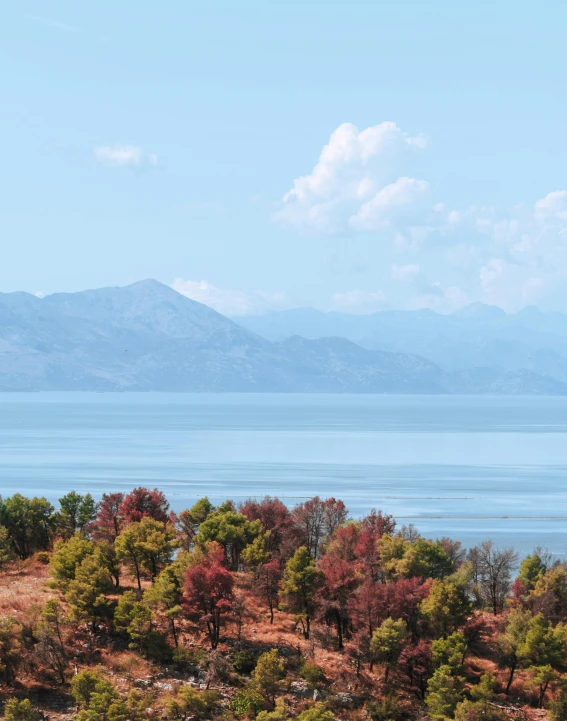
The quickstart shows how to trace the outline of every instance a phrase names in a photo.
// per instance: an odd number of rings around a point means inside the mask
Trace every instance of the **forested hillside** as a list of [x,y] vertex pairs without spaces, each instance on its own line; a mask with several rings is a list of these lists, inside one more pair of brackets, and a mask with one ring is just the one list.
[[57,510],[45,499],[14,495],[0,502],[0,691],[4,717],[10,721],[31,721],[48,718],[87,721],[142,721],[146,719],[257,719],[263,721],[393,720],[427,718],[466,721],[546,717],[558,721],[567,717],[567,568],[540,550],[520,561],[512,549],[496,549],[490,541],[468,550],[449,538],[426,540],[411,526],[398,528],[394,518],[377,511],[353,521],[341,500],[312,498],[291,509],[273,497],[213,507],[206,497],[176,516],[161,491],[138,488],[128,494],[108,493],[98,500],[72,492],[60,499]]

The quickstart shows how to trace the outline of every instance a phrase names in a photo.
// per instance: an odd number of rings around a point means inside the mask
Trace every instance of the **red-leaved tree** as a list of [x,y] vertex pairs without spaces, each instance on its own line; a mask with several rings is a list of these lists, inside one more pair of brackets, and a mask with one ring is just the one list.
[[150,490],[143,487],[139,487],[132,490],[124,499],[120,507],[120,512],[126,524],[134,522],[138,522],[145,517],[150,517],[157,521],[165,523],[171,520],[169,513],[169,504],[163,492],[156,489]]
[[253,587],[256,593],[267,605],[270,612],[270,623],[272,624],[274,620],[274,609],[278,607],[279,584],[282,577],[282,568],[279,559],[273,559],[261,566],[258,571],[258,575]]
[[124,493],[117,492],[108,494],[104,493],[100,502],[96,519],[92,525],[91,533],[94,540],[113,543],[121,532],[123,525],[123,516],[121,510],[122,505],[124,501]]
[[279,499],[266,496],[260,501],[249,499],[239,508],[239,512],[246,516],[251,521],[260,520],[264,530],[270,532],[267,542],[267,547],[270,552],[275,555],[282,556],[282,550],[288,540],[293,528],[293,523],[290,511]]
[[357,583],[356,570],[352,563],[332,553],[327,553],[321,560],[319,566],[324,575],[324,583],[321,603],[328,621],[334,624],[337,631],[338,649],[342,651],[344,634],[348,629],[349,618],[348,611],[350,598]]
[[211,542],[207,547],[200,562],[188,568],[186,572],[183,602],[183,607],[187,617],[205,626],[209,637],[212,649],[216,649],[220,639],[220,631],[231,609],[234,597],[233,593],[234,581],[232,574],[226,567],[224,550],[217,542]]

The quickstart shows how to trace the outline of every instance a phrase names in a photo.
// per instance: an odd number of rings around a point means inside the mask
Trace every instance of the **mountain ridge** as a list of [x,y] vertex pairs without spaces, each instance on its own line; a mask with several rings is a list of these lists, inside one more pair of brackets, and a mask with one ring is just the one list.
[[[565,365],[565,382],[527,369],[488,369],[476,373],[461,369],[448,369],[425,355],[397,347],[395,342],[372,348],[340,333],[327,333],[317,339],[294,333],[285,338],[274,340],[150,278],[127,286],[94,289],[72,293],[57,293],[40,298],[25,292],[0,294],[0,390],[55,390],[233,392],[419,393],[540,393],[567,394],[567,359]],[[431,321],[431,314],[418,314],[404,333],[415,333],[415,327]],[[321,315],[309,311],[309,322],[317,325]],[[403,316],[393,315],[389,324],[395,328]],[[338,330],[345,329],[349,323],[341,316]],[[552,357],[546,361],[559,367],[562,361]],[[299,320],[307,311],[297,310],[294,317]],[[359,319],[358,334],[365,330]]]

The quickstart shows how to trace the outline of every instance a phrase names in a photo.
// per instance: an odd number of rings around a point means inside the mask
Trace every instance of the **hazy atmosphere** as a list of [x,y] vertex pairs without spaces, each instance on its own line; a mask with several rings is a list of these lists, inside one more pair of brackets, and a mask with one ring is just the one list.
[[150,276],[230,316],[301,306],[358,313],[390,308],[434,308],[446,313],[474,301],[498,305],[512,312],[534,303],[546,310],[567,310],[564,282],[567,221],[564,48],[565,4],[551,1],[536,12],[534,3],[366,2],[249,2],[168,3],[166,9],[152,2],[80,3],[60,1],[6,6],[2,12],[2,124],[5,140],[2,183],[4,240],[0,290],[48,293],[127,284]]
[[0,721],[567,721],[567,113],[566,52],[567,2],[495,0],[119,0],[24,0],[0,9],[0,124],[2,131],[0,306]]

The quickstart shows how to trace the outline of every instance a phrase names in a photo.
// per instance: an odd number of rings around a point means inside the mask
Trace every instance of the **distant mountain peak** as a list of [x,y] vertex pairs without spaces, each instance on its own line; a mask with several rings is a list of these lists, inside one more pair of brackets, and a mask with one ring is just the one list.
[[507,316],[507,314],[503,309],[498,306],[486,304],[479,302],[474,302],[455,311],[452,315],[464,318],[493,319],[503,318]]

